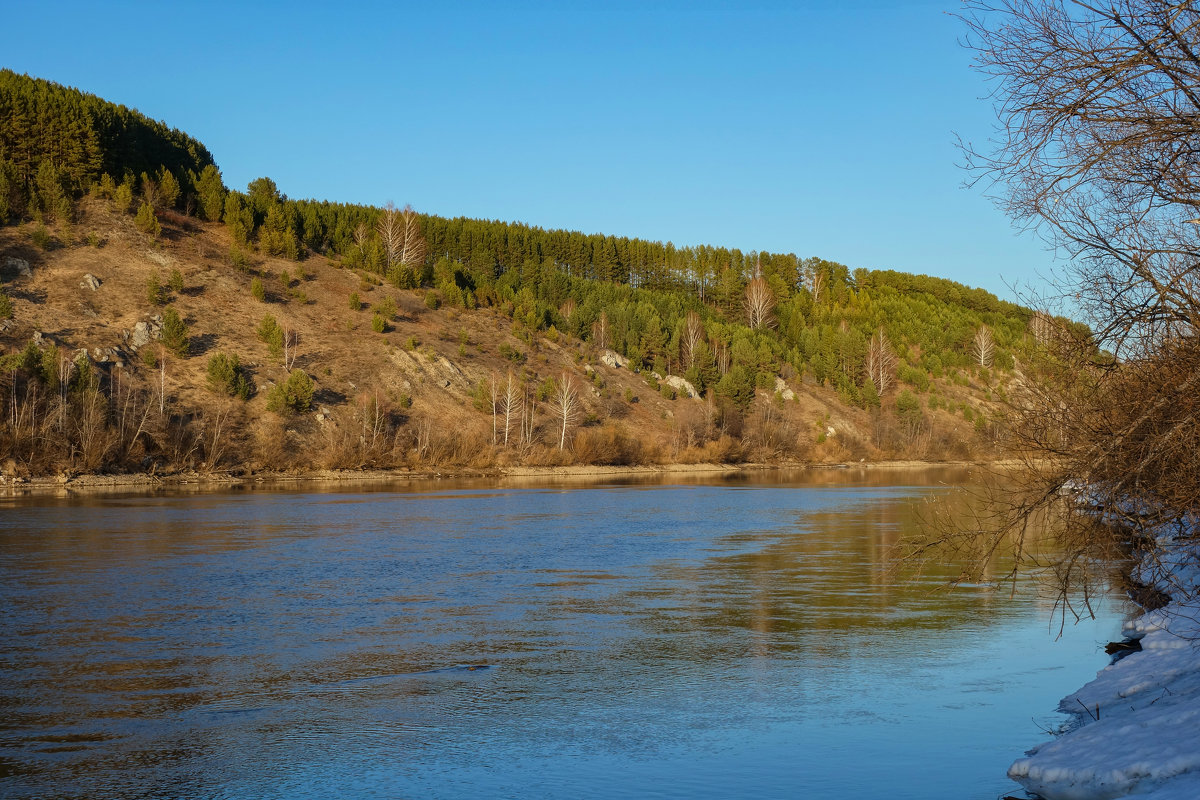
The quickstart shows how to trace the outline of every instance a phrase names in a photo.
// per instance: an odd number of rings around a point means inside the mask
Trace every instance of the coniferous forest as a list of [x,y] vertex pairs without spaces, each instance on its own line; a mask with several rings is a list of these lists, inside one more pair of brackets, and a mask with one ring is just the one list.
[[[993,457],[1003,454],[1003,405],[1051,331],[1075,325],[949,280],[884,270],[855,269],[822,258],[545,229],[522,223],[431,216],[395,206],[383,208],[290,198],[269,177],[229,190],[208,149],[185,133],[89,94],[5,70],[0,75],[0,253],[4,402],[0,456],[32,475],[56,469],[105,470],[314,466],[402,466],[443,460],[462,464],[674,461],[684,450],[726,460]],[[77,264],[114,255],[109,239],[152,254],[151,262],[128,267],[148,288],[125,299],[124,311],[139,305],[159,348],[121,343],[99,362],[93,353],[112,342],[55,340],[23,317],[43,320],[54,296],[52,286],[30,288],[18,265]],[[369,398],[336,385],[335,369],[351,360],[329,345],[329,362],[312,357],[321,337],[351,337],[353,353],[411,351],[446,360],[461,376],[456,412],[483,443],[433,451],[437,433],[421,427],[420,398],[435,387],[419,365]],[[265,417],[305,438],[296,420],[317,409],[328,459],[305,459],[313,444],[256,449],[247,424],[221,442],[203,391],[238,404],[218,412],[242,421]],[[222,311],[203,305],[216,297],[205,285],[183,286],[187,277],[219,274],[237,283],[243,296]],[[203,336],[208,315],[252,313],[256,335]],[[305,313],[339,292],[344,323],[301,332]],[[147,406],[157,390],[159,423],[132,426],[120,406]],[[471,337],[466,320],[503,320],[503,335]],[[840,449],[817,447],[841,427]],[[167,381],[177,384],[173,409],[167,409]],[[579,383],[573,411],[563,391]]]

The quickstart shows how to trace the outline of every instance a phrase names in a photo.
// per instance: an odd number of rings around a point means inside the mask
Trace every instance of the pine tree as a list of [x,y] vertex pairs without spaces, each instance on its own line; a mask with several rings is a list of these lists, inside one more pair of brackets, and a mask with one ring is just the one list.
[[161,233],[161,226],[150,203],[144,201],[139,208],[135,220],[135,224],[138,229],[156,239]]
[[195,182],[196,189],[198,193],[201,216],[206,220],[212,222],[220,222],[224,208],[226,191],[219,171],[215,165],[208,165],[201,172]]
[[169,169],[163,167],[159,170],[157,184],[159,201],[162,208],[176,209],[181,193],[181,187],[174,175]]

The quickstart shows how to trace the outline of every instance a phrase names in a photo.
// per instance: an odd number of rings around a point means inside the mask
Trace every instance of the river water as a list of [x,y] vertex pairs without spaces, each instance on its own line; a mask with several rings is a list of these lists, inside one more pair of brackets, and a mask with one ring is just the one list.
[[1099,646],[1118,635],[1120,607],[1103,607],[1098,619],[1058,632],[1044,588],[1027,580],[1013,593],[978,586],[943,590],[950,566],[918,576],[884,574],[889,547],[929,516],[922,508],[971,478],[957,471],[840,471],[736,480],[542,486],[497,482],[319,490],[0,499],[0,797],[85,798],[619,798],[995,798],[1018,788],[1004,777],[1006,766],[1057,722],[1054,704],[1107,663]]

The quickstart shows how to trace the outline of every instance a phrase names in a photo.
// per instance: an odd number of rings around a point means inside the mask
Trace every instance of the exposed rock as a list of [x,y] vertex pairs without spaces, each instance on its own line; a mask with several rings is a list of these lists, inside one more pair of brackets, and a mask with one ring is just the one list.
[[96,292],[102,282],[96,277],[90,273],[84,275],[80,285],[81,288],[86,288]]
[[698,398],[699,394],[695,388],[690,382],[683,378],[678,376],[668,376],[660,382],[673,387],[677,393],[685,394],[690,398]]
[[44,335],[41,331],[34,331],[31,337],[32,344],[41,349],[46,341],[47,341]]
[[776,377],[775,382],[775,392],[780,394],[783,400],[788,401],[794,400],[795,396],[794,392],[790,389],[782,378]]
[[0,319],[0,333],[5,332],[12,328],[16,326],[16,320],[11,318],[6,319]]
[[150,260],[162,266],[168,266],[174,263],[174,259],[170,256],[160,251],[152,250],[146,252],[146,257]]
[[140,321],[135,324],[132,333],[126,333],[126,340],[133,349],[138,349],[153,341],[161,338],[162,332],[162,320],[161,315],[156,315],[148,321]]
[[4,257],[4,268],[7,270],[15,270],[20,277],[31,277],[32,274],[29,262],[25,260],[11,256]]
[[601,362],[613,368],[628,368],[629,360],[614,351],[605,349],[599,357]]

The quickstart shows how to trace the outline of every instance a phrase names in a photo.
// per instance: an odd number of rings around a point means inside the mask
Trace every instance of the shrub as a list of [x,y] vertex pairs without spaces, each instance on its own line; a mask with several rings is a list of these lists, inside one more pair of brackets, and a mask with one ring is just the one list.
[[498,350],[500,356],[516,364],[522,363],[525,359],[525,354],[505,343],[501,343]]
[[899,380],[912,386],[919,391],[924,392],[928,391],[930,387],[930,381],[927,373],[922,369],[906,365],[901,365],[897,372],[897,376]]
[[375,313],[372,320],[372,329],[378,333],[383,333],[387,332],[388,327],[386,319],[380,313]]
[[372,310],[378,315],[382,316],[386,321],[390,321],[395,317],[396,311],[396,304],[394,298],[388,297],[372,306]]
[[264,286],[261,280],[257,276],[252,280],[251,287],[251,294],[258,302],[266,302],[266,295]]
[[236,355],[228,356],[223,353],[218,353],[210,357],[207,366],[207,379],[209,388],[216,393],[238,397],[244,400],[248,399],[252,393],[251,385]]
[[168,307],[163,316],[162,340],[167,349],[181,357],[187,357],[190,346],[190,338],[188,332],[188,327],[173,307]]
[[14,314],[12,302],[8,295],[0,288],[0,319],[8,319],[12,318]]
[[302,369],[293,369],[286,381],[275,385],[267,395],[267,409],[279,414],[298,413],[308,411],[311,407],[314,390],[314,385],[310,377]]
[[173,292],[182,293],[184,289],[184,280],[181,272],[178,268],[174,268],[171,273],[168,280],[168,285]]
[[362,310],[362,304],[357,292],[352,292],[349,297],[349,309],[356,312]]

